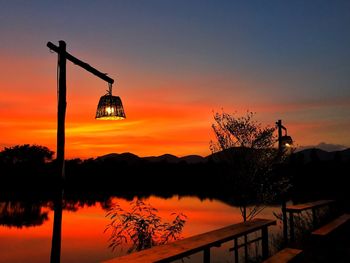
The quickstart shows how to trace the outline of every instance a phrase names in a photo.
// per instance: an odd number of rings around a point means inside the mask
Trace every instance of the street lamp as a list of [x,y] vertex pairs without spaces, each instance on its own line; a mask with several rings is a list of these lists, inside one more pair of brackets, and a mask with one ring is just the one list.
[[[278,148],[280,152],[285,148],[289,148],[292,147],[293,142],[292,137],[287,135],[287,129],[282,125],[282,121],[280,120],[279,119],[276,123],[276,125],[278,129]],[[282,135],[282,130],[284,130],[285,131],[285,135]]]
[[66,61],[68,60],[107,82],[109,87],[108,93],[100,98],[96,114],[96,119],[109,120],[115,120],[124,119],[125,115],[121,100],[116,96],[112,96],[112,85],[115,81],[113,79],[107,76],[107,74],[101,72],[81,60],[66,52],[66,43],[63,41],[59,41],[59,47],[50,42],[47,43],[47,47],[58,54],[58,104],[57,127],[57,151],[56,160],[60,182],[59,186],[60,190],[56,200],[54,200],[54,215],[53,230],[52,245],[50,259],[51,263],[60,263],[61,241],[62,209],[63,197],[63,183],[65,176],[65,167],[64,163],[65,149],[65,119],[67,102],[66,101]]
[[[282,124],[282,120],[277,120],[276,124],[278,131],[278,151],[280,156],[282,156],[286,148],[289,148],[291,152],[291,146],[292,148],[293,141],[291,137],[287,135],[287,129]],[[287,219],[286,202],[287,204],[286,195],[282,193],[281,200],[282,219],[283,223],[283,230],[284,246],[286,246],[288,242],[288,236]],[[286,135],[282,135],[282,130],[284,130]]]
[[66,43],[61,40],[58,47],[50,42],[47,43],[47,47],[58,54],[58,112],[57,135],[57,155],[56,160],[60,171],[61,177],[64,178],[65,174],[64,168],[65,128],[66,98],[66,61],[68,60],[100,78],[108,83],[109,87],[108,93],[104,96],[101,97],[96,114],[96,119],[110,119],[116,120],[125,118],[125,115],[120,98],[112,95],[112,85],[114,80],[83,61],[66,52]]

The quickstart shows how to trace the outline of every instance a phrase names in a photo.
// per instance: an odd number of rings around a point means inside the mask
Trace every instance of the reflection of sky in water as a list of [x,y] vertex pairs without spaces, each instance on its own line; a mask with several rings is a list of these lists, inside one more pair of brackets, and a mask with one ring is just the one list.
[[[62,262],[96,262],[112,258],[118,256],[108,248],[108,243],[109,233],[102,233],[109,222],[109,219],[105,217],[106,211],[102,209],[100,203],[93,206],[79,208],[78,212],[67,211],[63,210],[62,235]],[[185,197],[181,198],[175,197],[164,199],[156,197],[151,197],[143,200],[159,210],[158,215],[162,217],[165,221],[170,221],[172,212],[183,212],[188,218],[182,236],[187,237],[223,227],[241,221],[241,216],[238,208],[232,207],[219,201],[212,201],[208,200],[202,201],[194,197]],[[53,212],[49,210],[48,219],[42,225],[34,227],[24,227],[20,229],[14,227],[0,226],[0,262],[49,262],[53,217]],[[233,260],[227,249],[233,246],[231,242],[219,248],[214,248],[212,252],[214,260],[213,262],[222,262],[224,256],[228,263]],[[273,219],[272,208],[266,208],[258,217]],[[129,202],[122,199],[116,198],[112,201],[117,202],[124,208],[128,210]],[[200,253],[193,256],[185,262],[195,262],[202,259]],[[42,208],[42,212],[48,211],[48,208]]]

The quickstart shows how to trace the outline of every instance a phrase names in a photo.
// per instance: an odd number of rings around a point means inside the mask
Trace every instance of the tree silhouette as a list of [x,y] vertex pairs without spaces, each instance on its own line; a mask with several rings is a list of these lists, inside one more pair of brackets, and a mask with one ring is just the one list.
[[[233,114],[224,113],[214,113],[214,118],[215,122],[212,127],[216,137],[216,141],[210,141],[210,148],[214,156],[218,161],[222,161],[228,163],[232,171],[231,175],[233,187],[233,195],[241,209],[241,212],[244,222],[251,219],[264,209],[263,204],[272,201],[277,194],[281,190],[281,186],[286,187],[286,184],[272,175],[271,171],[274,166],[284,158],[274,147],[277,138],[274,135],[275,128],[266,126],[264,127],[254,119],[255,112],[247,112],[245,116],[237,117]],[[250,211],[247,214],[247,206],[251,205]]]
[[48,161],[52,159],[54,152],[50,150],[44,146],[24,144],[25,145],[15,145],[17,146],[7,148],[5,147],[3,151],[0,152],[0,159],[2,163],[9,165],[18,165],[25,164],[38,165],[43,164]]
[[[274,148],[276,141],[274,134],[275,128],[269,127],[262,127],[261,123],[254,120],[255,113],[247,111],[246,116],[237,117],[224,112],[214,114],[214,118],[215,122],[212,127],[216,137],[216,141],[211,141],[210,146],[212,152],[216,158],[229,164],[231,168],[233,195],[236,202],[239,205],[243,221],[251,220],[265,208],[265,204],[272,201],[278,194],[282,190],[281,186],[285,188],[289,185],[281,178],[277,179],[272,172],[274,165],[283,159],[284,152],[281,152]],[[245,258],[248,259],[247,234],[244,237],[244,248]],[[249,212],[247,213],[247,206],[250,206]]]

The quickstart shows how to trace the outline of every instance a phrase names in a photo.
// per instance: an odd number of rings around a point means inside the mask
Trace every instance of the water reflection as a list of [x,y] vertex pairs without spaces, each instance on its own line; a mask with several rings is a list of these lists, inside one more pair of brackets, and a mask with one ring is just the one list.
[[[73,199],[64,199],[64,191],[63,189],[56,192],[55,197],[53,201],[53,207],[54,215],[52,235],[51,249],[50,260],[51,263],[60,263],[61,261],[62,223],[62,213],[64,209],[71,212],[77,212],[78,210],[86,205],[89,206],[94,206],[99,199],[93,195],[88,198],[77,198],[74,194]],[[109,209],[111,205],[111,196],[103,196],[100,202],[102,209]]]
[[[49,213],[53,219],[53,225],[51,237],[51,247],[50,262],[57,263],[61,262],[62,220],[62,211],[77,212],[85,206],[90,207],[96,206],[98,202],[105,211],[111,207],[111,196],[106,195],[100,196],[91,195],[89,198],[84,198],[84,195],[69,195],[67,199],[63,200],[63,191],[56,191],[56,193],[43,195],[39,194],[34,194],[30,197],[24,194],[20,193],[14,196],[12,195],[8,198],[1,197],[6,200],[0,201],[0,226],[8,228],[15,228],[19,229],[26,228],[38,228],[48,221],[49,221]],[[1,236],[0,234],[0,243],[2,243]],[[1,257],[3,252],[0,250]],[[15,200],[7,200],[12,198]],[[47,258],[44,262],[48,262]]]
[[[188,218],[181,234],[184,238],[240,222],[241,218],[239,208],[216,199],[200,198],[193,196],[180,196],[176,195],[166,198],[154,196],[142,196],[134,197],[127,194],[128,198],[101,193],[97,194],[85,193],[74,194],[65,192],[64,199],[62,203],[62,231],[61,236],[62,240],[60,261],[72,263],[79,262],[98,262],[117,257],[121,254],[108,248],[110,232],[104,233],[107,224],[111,223],[110,218],[105,217],[109,209],[117,202],[125,211],[130,211],[130,201],[136,201],[139,197],[143,202],[152,204],[158,211],[157,215],[167,222],[172,222],[175,218],[170,214],[174,212],[179,213],[183,212]],[[33,195],[10,197],[0,196],[2,211],[6,203],[20,202],[22,206],[30,207],[31,205],[41,208],[41,214],[47,213],[47,217],[42,224],[25,227],[25,220],[18,220],[17,226],[22,224],[22,228],[0,225],[0,262],[28,262],[45,263],[49,262],[52,241],[54,210],[54,197],[52,192],[47,196],[41,195],[37,197]],[[259,217],[274,219],[271,209],[265,209]],[[221,252],[214,258],[218,258],[218,262],[224,262],[228,255]],[[194,255],[190,262],[197,262]],[[126,253],[127,246],[124,250]]]
[[63,198],[60,192],[55,194],[55,198],[51,195],[47,198],[39,198],[32,200],[27,197],[19,198],[17,197],[13,200],[9,200],[10,198],[0,200],[0,226],[21,228],[26,227],[37,227],[48,221],[49,217],[48,216],[50,210],[59,212],[60,211],[78,212],[82,207],[92,207],[98,205],[100,205],[103,210],[107,210],[111,208],[113,202],[112,201],[113,197],[109,196],[106,196],[102,198],[98,198],[91,196],[88,198],[77,196],[71,196]]
[[43,224],[44,222],[48,220],[48,211],[42,211],[43,208],[41,203],[35,203],[20,201],[6,201],[4,202],[0,202],[0,224],[9,227],[14,227],[19,228],[26,227],[39,226]]
[[52,242],[51,249],[50,262],[53,263],[60,263],[61,251],[61,245],[62,225],[62,218],[63,198],[63,190],[62,190],[58,192],[56,197],[54,201],[54,218],[53,227]]

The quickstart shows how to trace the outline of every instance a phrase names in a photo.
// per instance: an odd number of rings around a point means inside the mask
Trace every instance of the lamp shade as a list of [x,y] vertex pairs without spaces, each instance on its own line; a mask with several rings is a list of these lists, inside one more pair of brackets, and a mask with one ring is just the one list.
[[121,100],[119,96],[113,96],[109,94],[102,96],[99,101],[96,113],[96,117],[95,118],[99,120],[119,120],[124,119],[126,118],[125,114]]
[[286,135],[281,137],[281,142],[283,146],[289,146],[293,144],[293,140],[292,140],[291,136]]

